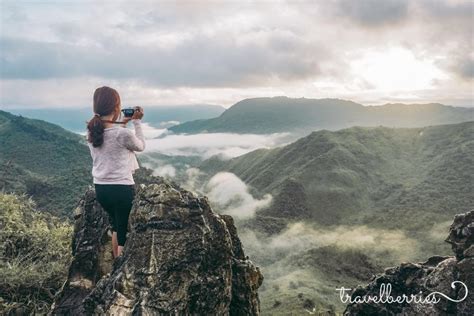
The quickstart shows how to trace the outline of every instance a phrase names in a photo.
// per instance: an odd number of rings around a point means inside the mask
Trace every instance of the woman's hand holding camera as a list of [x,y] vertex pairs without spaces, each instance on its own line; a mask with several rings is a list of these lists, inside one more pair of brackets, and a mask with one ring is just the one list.
[[135,111],[132,117],[132,119],[141,119],[144,115],[143,108],[139,106],[138,105],[135,109]]
[[143,107],[137,106],[135,108],[134,115],[133,113],[132,117],[125,117],[123,120],[123,121],[125,124],[129,122],[130,120],[137,119],[142,119],[144,115]]

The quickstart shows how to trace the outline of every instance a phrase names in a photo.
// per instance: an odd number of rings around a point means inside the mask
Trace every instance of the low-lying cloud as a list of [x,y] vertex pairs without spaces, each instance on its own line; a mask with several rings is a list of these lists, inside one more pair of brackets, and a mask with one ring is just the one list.
[[160,136],[159,138],[149,139],[146,146],[144,153],[149,153],[156,152],[167,155],[194,156],[199,156],[205,159],[209,158],[214,155],[219,155],[222,159],[227,159],[242,155],[259,148],[270,148],[285,144],[290,133],[278,133],[261,135],[253,134],[219,133],[210,133],[183,135],[166,134],[165,130],[160,130],[154,131],[150,129],[146,132],[149,136],[154,133]]
[[178,121],[172,120],[170,121],[164,121],[159,123],[160,127],[166,128],[176,125],[180,124],[180,122]]
[[202,192],[202,189],[198,189],[199,177],[205,174],[205,173],[200,170],[199,168],[192,167],[187,169],[186,170],[185,172],[186,176],[186,181],[182,184],[183,188],[184,188],[191,191],[197,191]]
[[373,259],[382,257],[386,260],[394,262],[410,261],[417,257],[420,252],[420,245],[418,241],[408,236],[401,230],[387,230],[369,227],[365,225],[360,225],[350,226],[344,225],[324,228],[312,225],[311,223],[297,222],[289,224],[285,230],[278,234],[269,236],[265,236],[253,230],[243,228],[239,229],[239,235],[249,255],[259,262],[265,265],[280,261],[293,255],[301,254],[311,249],[329,246],[334,246],[342,250],[352,249],[361,251]]
[[269,247],[287,251],[292,250],[303,250],[308,247],[312,248],[333,245],[343,249],[355,249],[380,252],[387,251],[399,258],[405,260],[409,259],[413,252],[418,246],[417,241],[409,237],[401,230],[385,230],[373,228],[364,225],[360,226],[338,226],[332,229],[314,228],[307,224],[299,222],[292,224],[281,234],[274,237],[270,240]]
[[156,176],[167,177],[172,178],[176,176],[176,169],[170,164],[165,164],[167,165],[160,166],[153,169],[153,175]]
[[269,194],[265,194],[262,199],[256,199],[249,193],[247,185],[239,178],[235,174],[227,172],[219,172],[211,178],[205,186],[205,191],[206,195],[214,206],[221,212],[219,213],[227,214],[240,219],[245,219],[253,217],[258,209],[264,208],[269,206],[272,200],[272,196]]
[[141,125],[142,125],[142,128],[145,138],[148,139],[147,143],[148,145],[149,140],[160,136],[166,133],[167,131],[166,127],[161,129],[153,127],[148,123],[143,122]]

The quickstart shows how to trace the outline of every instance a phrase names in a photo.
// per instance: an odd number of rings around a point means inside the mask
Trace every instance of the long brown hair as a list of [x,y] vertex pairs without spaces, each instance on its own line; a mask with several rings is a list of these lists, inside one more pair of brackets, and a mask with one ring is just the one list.
[[[95,114],[93,118],[87,123],[87,128],[89,132],[87,140],[92,143],[93,147],[98,147],[102,145],[104,140],[104,131],[105,125],[100,116],[106,116],[110,114],[115,110],[119,108],[120,104],[120,97],[118,93],[115,89],[105,86],[96,89],[93,96],[93,109]],[[117,112],[112,120],[112,122],[116,120],[119,113]]]

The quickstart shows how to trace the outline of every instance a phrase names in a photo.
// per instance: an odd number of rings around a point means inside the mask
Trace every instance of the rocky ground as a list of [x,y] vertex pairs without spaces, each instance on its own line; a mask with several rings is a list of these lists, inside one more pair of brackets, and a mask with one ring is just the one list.
[[[343,315],[467,315],[474,315],[474,209],[467,213],[456,215],[446,241],[451,244],[455,256],[434,256],[424,262],[414,263],[403,263],[399,266],[387,268],[383,274],[377,275],[367,286],[357,288],[352,294],[351,298],[368,296],[374,297],[379,295],[382,284],[391,284],[391,296],[395,298],[404,294],[408,296],[412,294],[424,300],[432,293],[437,292],[442,293],[453,300],[448,299],[439,294],[433,294],[439,302],[432,304],[428,304],[402,303],[351,303],[347,307]],[[467,286],[467,292],[464,285],[456,281],[461,281]]]
[[173,183],[161,179],[149,184],[137,186],[137,191],[129,221],[129,232],[122,256],[114,260],[112,256],[111,239],[108,233],[109,225],[107,214],[96,201],[94,190],[87,191],[76,209],[74,236],[72,246],[73,260],[70,267],[68,278],[53,304],[51,315],[74,315],[95,314],[118,315],[192,314],[209,315],[259,315],[260,304],[257,290],[264,280],[261,272],[244,254],[232,217],[225,215],[219,215],[213,212],[206,197],[197,196]]

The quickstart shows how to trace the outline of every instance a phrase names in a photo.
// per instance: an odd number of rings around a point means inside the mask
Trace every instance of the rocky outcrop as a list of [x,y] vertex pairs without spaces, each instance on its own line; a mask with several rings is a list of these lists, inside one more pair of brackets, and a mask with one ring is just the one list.
[[[386,269],[382,274],[375,276],[371,283],[364,287],[358,287],[351,294],[351,301],[359,297],[375,297],[381,295],[381,289],[385,289],[385,294],[388,294],[387,285],[390,284],[391,290],[390,294],[394,299],[398,296],[403,298],[403,294],[408,296],[415,295],[421,300],[425,302],[434,297],[439,301],[433,304],[425,304],[412,302],[408,303],[406,299],[401,303],[394,302],[364,303],[352,302],[346,308],[343,315],[474,315],[474,210],[464,214],[456,215],[450,229],[449,235],[446,241],[451,244],[455,256],[436,256],[429,258],[426,262],[414,263],[403,263],[399,266]],[[440,294],[429,294],[435,292],[440,292],[453,300],[448,299]],[[464,285],[455,281],[462,281]]]
[[112,259],[111,239],[108,233],[109,225],[107,215],[96,201],[94,190],[87,191],[76,210],[72,253],[74,257],[69,270],[69,277],[56,297],[51,313],[57,315],[191,315],[258,315],[260,310],[257,290],[264,280],[258,268],[244,254],[232,217],[225,215],[219,215],[213,212],[206,197],[198,196],[181,188],[174,183],[161,179],[154,183],[138,186],[129,221],[129,231],[122,256]]

